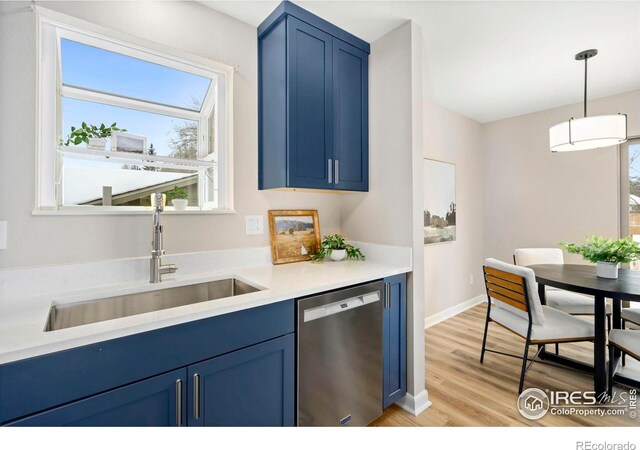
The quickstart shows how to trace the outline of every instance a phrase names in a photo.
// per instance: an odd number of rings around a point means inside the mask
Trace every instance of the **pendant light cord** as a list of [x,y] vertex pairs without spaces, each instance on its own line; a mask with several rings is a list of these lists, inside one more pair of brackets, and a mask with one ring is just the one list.
[[583,59],[585,63],[584,84],[584,117],[587,117],[587,64],[588,58]]

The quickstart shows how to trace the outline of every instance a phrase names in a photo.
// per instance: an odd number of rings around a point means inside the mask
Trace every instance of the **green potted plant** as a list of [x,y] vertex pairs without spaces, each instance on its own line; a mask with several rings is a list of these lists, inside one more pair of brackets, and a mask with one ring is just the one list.
[[188,193],[183,189],[176,185],[176,186],[167,192],[168,195],[171,199],[172,204],[176,211],[181,211],[186,210],[188,203]]
[[88,148],[104,150],[106,146],[107,138],[110,137],[113,131],[120,131],[125,132],[128,130],[118,128],[115,121],[111,126],[107,126],[103,123],[98,126],[85,123],[87,122],[83,122],[79,128],[72,126],[70,134],[66,138],[65,146],[74,145],[78,145],[83,142],[87,144]]
[[614,241],[600,236],[592,236],[587,238],[586,242],[580,245],[564,242],[559,244],[570,253],[579,254],[597,266],[597,276],[603,278],[617,279],[618,275],[619,263],[629,263],[634,260],[640,258],[640,245],[630,237],[619,239]]
[[365,260],[365,256],[359,248],[347,243],[345,237],[339,234],[334,234],[332,235],[323,236],[320,247],[317,253],[310,256],[312,260],[320,261],[328,256],[334,261],[340,261],[345,259]]

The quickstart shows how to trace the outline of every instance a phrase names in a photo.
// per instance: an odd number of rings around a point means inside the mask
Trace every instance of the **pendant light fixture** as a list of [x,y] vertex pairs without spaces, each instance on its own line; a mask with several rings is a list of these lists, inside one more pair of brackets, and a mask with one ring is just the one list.
[[568,121],[552,126],[549,130],[551,152],[559,152],[585,150],[612,146],[625,142],[627,138],[627,114],[620,114],[604,115],[587,117],[587,60],[597,55],[598,51],[594,49],[589,49],[576,54],[575,59],[579,61],[584,60],[585,65],[584,80],[584,118],[572,118]]

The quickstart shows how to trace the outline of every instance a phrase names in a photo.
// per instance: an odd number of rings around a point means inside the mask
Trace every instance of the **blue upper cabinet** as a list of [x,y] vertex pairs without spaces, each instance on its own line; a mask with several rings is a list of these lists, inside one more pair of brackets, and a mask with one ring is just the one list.
[[259,189],[296,188],[362,191],[368,191],[368,64],[369,44],[289,2],[284,2],[258,27],[259,77]]
[[368,54],[349,44],[334,38],[333,45],[333,145],[334,171],[334,184],[337,189],[343,190],[368,191]]
[[325,189],[332,185],[330,166],[332,157],[332,120],[333,116],[332,103],[332,36],[312,26],[293,17],[287,18],[288,90],[288,137],[289,149],[287,161],[288,171],[287,187]]

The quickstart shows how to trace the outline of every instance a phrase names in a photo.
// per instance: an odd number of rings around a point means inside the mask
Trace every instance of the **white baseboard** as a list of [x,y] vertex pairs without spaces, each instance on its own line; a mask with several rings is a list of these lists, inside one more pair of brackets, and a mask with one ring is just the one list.
[[408,393],[395,403],[404,410],[415,416],[418,416],[433,404],[430,400],[429,402],[428,393],[426,389],[414,396]]
[[486,302],[486,295],[480,295],[469,300],[449,308],[445,310],[425,318],[425,329],[435,325],[471,308],[483,302]]

